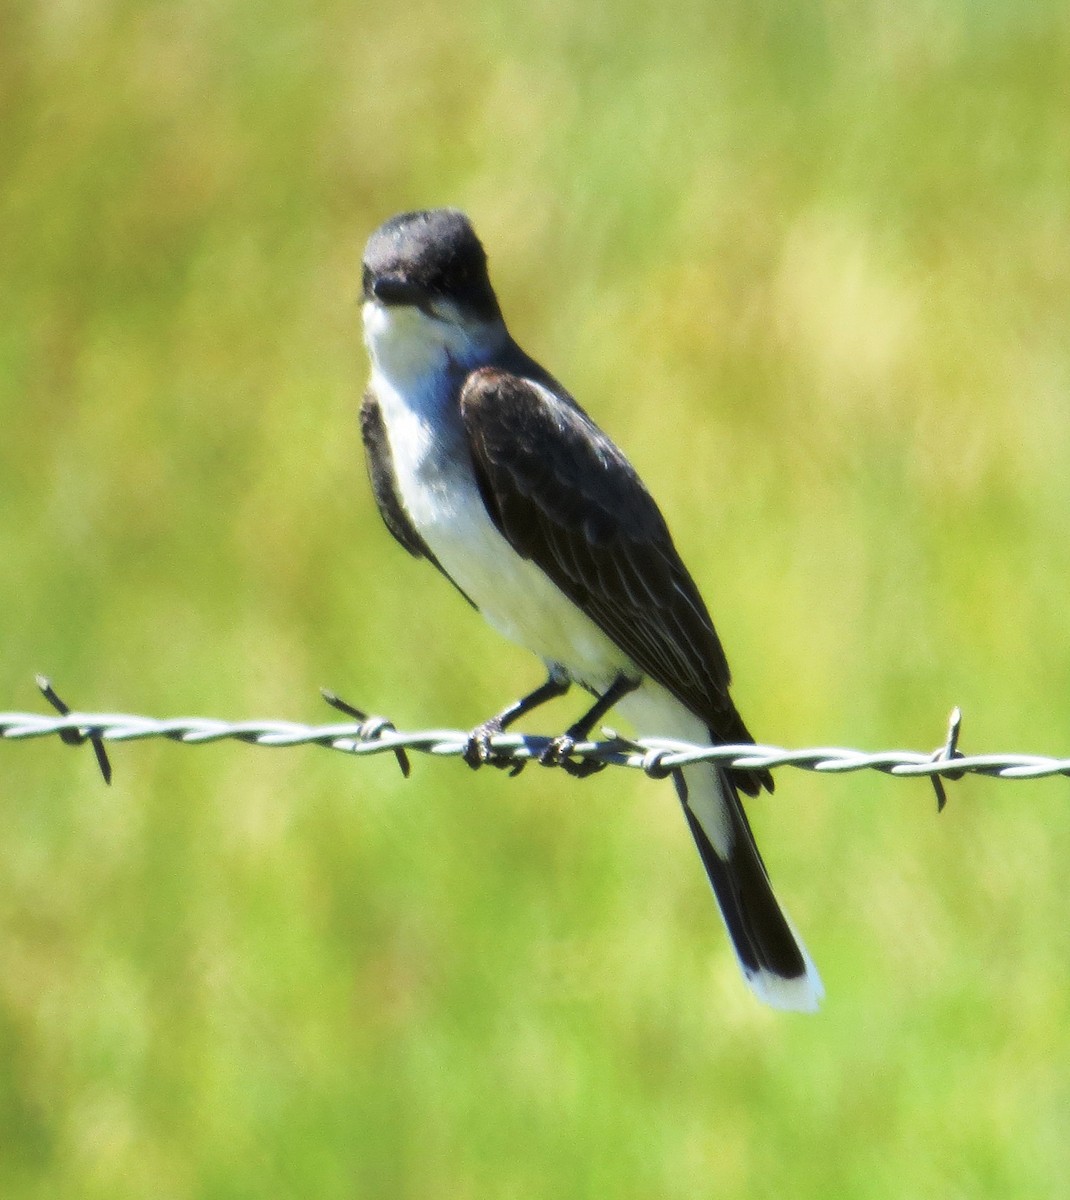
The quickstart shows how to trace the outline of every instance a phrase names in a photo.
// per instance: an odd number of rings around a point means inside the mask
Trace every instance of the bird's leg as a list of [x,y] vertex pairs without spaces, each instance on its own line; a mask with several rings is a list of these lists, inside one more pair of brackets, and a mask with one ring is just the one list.
[[548,766],[561,766],[567,773],[582,778],[603,769],[606,764],[588,760],[573,762],[570,757],[576,743],[586,741],[594,726],[618,701],[638,687],[640,681],[619,675],[609,687],[583,716],[563,733],[552,739],[539,758],[540,764]]
[[463,756],[465,762],[474,769],[488,762],[494,763],[490,742],[492,736],[501,732],[520,718],[537,707],[566,693],[571,685],[569,679],[557,670],[551,669],[547,679],[543,684],[502,711],[473,729],[469,736]]

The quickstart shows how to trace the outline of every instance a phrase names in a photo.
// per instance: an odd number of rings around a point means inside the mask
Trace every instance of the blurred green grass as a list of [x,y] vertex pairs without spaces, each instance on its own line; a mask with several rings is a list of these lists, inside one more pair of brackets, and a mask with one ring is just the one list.
[[[392,211],[453,202],[474,216],[514,331],[625,447],[655,492],[712,607],[737,675],[736,699],[761,739],[788,744],[935,745],[952,703],[965,707],[965,748],[1067,753],[1070,391],[1070,16],[1056,3],[811,6],[795,4],[459,5],[8,3],[0,7],[0,708],[38,708],[31,674],[46,669],[71,702],[92,709],[320,718],[320,683],[411,726],[472,724],[535,680],[535,663],[498,639],[381,530],[363,476],[354,415],[365,372],[355,297],[363,238]],[[11,1197],[472,1196],[1052,1196],[1070,1172],[1070,948],[1063,866],[1070,852],[1066,783],[961,782],[938,822],[925,786],[877,778],[782,776],[776,797],[751,808],[769,866],[827,981],[827,1006],[810,1021],[764,1012],[745,993],[668,789],[638,779],[493,778],[422,760],[406,784],[385,760],[355,763],[313,752],[137,745],[115,749],[116,784],[104,792],[88,756],[37,743],[3,749],[0,854],[0,1193]]]

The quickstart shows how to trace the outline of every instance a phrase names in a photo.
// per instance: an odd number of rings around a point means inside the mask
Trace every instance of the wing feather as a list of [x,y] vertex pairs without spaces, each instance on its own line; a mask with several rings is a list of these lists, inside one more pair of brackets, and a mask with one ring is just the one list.
[[[550,385],[491,367],[470,374],[461,392],[461,411],[481,495],[497,528],[519,554],[535,562],[646,674],[661,684],[708,724],[712,736],[721,741],[752,741],[729,696],[730,675],[726,658],[701,595],[679,556],[659,509],[626,458],[567,395]],[[741,774],[740,786],[765,784],[765,773]]]

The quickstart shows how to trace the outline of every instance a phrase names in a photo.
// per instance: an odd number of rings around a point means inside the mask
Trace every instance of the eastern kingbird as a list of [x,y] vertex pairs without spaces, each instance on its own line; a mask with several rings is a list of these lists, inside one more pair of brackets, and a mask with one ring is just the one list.
[[[489,738],[525,713],[577,683],[597,698],[589,713],[553,742],[545,760],[581,771],[568,752],[615,705],[645,734],[698,743],[749,743],[753,740],[729,696],[729,666],[707,610],[654,501],[626,458],[550,374],[521,350],[507,329],[489,278],[484,250],[465,214],[441,209],[397,214],[370,236],[363,259],[363,326],[372,372],[360,415],[371,485],[387,529],[412,555],[428,559],[500,633],[538,654],[549,672],[546,683],[473,731],[464,757],[474,766],[491,758]],[[678,795],[745,977],[758,997],[779,1009],[814,1010],[824,992],[816,970],[775,897],[738,794],[774,790],[770,772],[698,763],[673,772]]]

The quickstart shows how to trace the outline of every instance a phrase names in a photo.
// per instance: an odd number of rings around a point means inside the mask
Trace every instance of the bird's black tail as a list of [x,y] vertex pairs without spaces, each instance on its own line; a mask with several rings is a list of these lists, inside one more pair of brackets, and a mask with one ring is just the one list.
[[816,968],[776,899],[735,786],[727,773],[711,763],[696,763],[673,774],[683,809],[746,980],[759,998],[777,1008],[804,1011],[815,1011],[824,992]]

